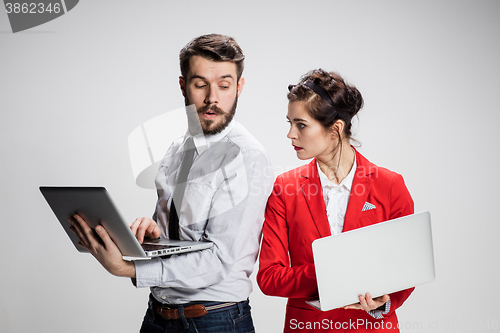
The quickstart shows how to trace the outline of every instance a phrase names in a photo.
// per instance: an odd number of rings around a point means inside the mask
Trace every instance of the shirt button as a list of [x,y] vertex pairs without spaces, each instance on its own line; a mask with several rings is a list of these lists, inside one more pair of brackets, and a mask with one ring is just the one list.
[[166,298],[166,296],[164,295],[161,297],[164,301]]

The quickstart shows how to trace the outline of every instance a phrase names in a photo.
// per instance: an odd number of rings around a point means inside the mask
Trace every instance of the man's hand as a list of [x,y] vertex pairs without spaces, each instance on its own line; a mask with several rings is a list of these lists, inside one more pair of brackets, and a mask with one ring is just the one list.
[[366,293],[365,296],[361,295],[359,297],[360,302],[358,303],[352,304],[344,307],[344,309],[356,309],[368,311],[374,310],[378,308],[388,302],[390,298],[388,294],[373,299],[369,293]]
[[132,231],[138,240],[141,245],[143,242],[145,237],[148,238],[155,239],[160,237],[161,233],[160,229],[155,221],[151,219],[146,217],[138,218],[130,225]]
[[97,238],[92,230],[81,216],[75,214],[74,216],[68,219],[72,225],[69,229],[76,234],[80,240],[79,245],[88,250],[101,264],[108,272],[114,275],[119,276],[134,278],[136,277],[135,266],[133,262],[124,260],[120,251],[107,232],[102,226],[98,226],[94,229],[100,239]]

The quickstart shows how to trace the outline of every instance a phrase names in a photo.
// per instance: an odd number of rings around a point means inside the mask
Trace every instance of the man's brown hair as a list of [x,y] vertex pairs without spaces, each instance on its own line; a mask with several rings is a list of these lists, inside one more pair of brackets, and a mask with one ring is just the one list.
[[240,47],[232,37],[218,34],[208,34],[194,38],[181,50],[179,55],[181,74],[185,79],[189,71],[190,59],[192,56],[197,55],[212,61],[228,61],[236,64],[237,78],[238,83],[244,68],[244,59],[245,57]]

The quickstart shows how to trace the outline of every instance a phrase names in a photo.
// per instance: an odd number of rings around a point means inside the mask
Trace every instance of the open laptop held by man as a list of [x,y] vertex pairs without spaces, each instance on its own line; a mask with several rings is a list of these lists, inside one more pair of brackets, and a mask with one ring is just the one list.
[[147,258],[183,253],[205,249],[213,246],[213,242],[171,240],[158,238],[160,230],[154,225],[148,229],[141,227],[142,218],[136,220],[130,227],[117,208],[107,190],[102,187],[57,187],[41,186],[40,190],[56,216],[78,251],[83,252],[90,252],[79,244],[80,240],[71,230],[70,220],[77,214],[83,218],[93,231],[100,225],[104,227],[113,241],[124,257]]

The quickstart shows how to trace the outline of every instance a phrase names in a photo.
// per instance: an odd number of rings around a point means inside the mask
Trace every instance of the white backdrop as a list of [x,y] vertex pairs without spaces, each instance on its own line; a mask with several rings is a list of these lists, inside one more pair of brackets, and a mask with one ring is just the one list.
[[[418,288],[398,312],[404,332],[500,332],[498,213],[499,191],[498,156],[500,112],[500,61],[500,1],[388,1],[201,1],[177,2],[153,0],[82,0],[71,12],[55,20],[22,33],[12,34],[5,11],[0,10],[0,194],[0,248],[2,255],[0,274],[0,332],[138,332],[146,307],[148,290],[136,290],[128,280],[108,275],[90,255],[77,254],[39,192],[39,185],[106,185],[128,219],[152,215],[156,192],[138,188],[134,183],[127,150],[127,135],[141,123],[184,104],[178,85],[178,52],[189,40],[198,35],[215,32],[234,36],[246,53],[245,84],[236,116],[265,146],[278,174],[301,164],[286,137],[287,86],[309,70],[318,67],[339,72],[360,89],[366,101],[353,136],[362,143],[360,151],[373,162],[403,174],[418,211],[428,210],[432,213],[437,277],[434,282]],[[257,332],[280,332],[283,326],[285,299],[263,296],[256,284],[251,300]]]

